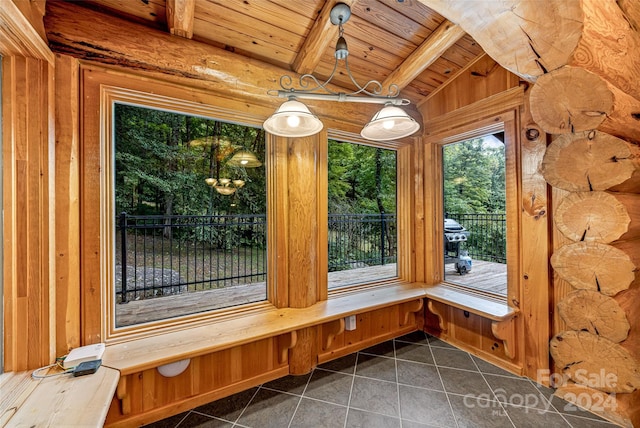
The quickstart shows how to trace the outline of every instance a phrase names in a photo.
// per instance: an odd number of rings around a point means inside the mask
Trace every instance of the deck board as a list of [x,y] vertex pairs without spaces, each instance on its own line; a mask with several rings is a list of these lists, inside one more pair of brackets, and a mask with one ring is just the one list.
[[[116,305],[116,318],[118,327],[161,320],[186,315],[267,300],[265,282],[251,284],[234,286],[221,289],[207,290],[134,301]],[[445,265],[445,277],[447,281],[499,294],[506,295],[506,265],[495,263],[474,260],[472,270],[465,275],[456,274],[453,263]],[[388,264],[328,273],[328,286],[330,290],[355,284],[372,282],[397,277],[397,264]]]

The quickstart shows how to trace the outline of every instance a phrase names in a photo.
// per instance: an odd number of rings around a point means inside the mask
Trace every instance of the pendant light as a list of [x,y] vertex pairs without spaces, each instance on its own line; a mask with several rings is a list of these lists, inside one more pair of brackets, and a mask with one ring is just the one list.
[[263,125],[265,130],[272,134],[285,137],[303,137],[312,135],[321,131],[323,127],[323,123],[311,112],[306,105],[292,98],[291,98],[278,108],[276,112],[265,121]]
[[253,168],[259,167],[263,164],[256,156],[253,152],[246,150],[240,150],[233,155],[229,161],[227,161],[227,165],[236,167]]
[[364,127],[361,132],[361,136],[366,139],[376,141],[385,141],[402,138],[410,135],[419,130],[420,126],[417,122],[402,109],[396,106],[388,105],[375,114],[372,118]]
[[[336,46],[334,68],[327,80],[322,83],[312,74],[304,74],[299,77],[299,88],[292,87],[293,78],[287,74],[280,77],[280,90],[270,90],[269,94],[288,99],[264,123],[264,129],[270,133],[286,137],[300,137],[312,135],[322,130],[323,124],[299,99],[304,99],[381,104],[385,106],[365,126],[361,133],[362,137],[374,141],[383,141],[401,138],[411,135],[420,129],[420,125],[399,106],[411,104],[408,99],[399,98],[399,86],[393,83],[389,84],[386,94],[383,93],[383,84],[376,80],[371,80],[362,85],[357,82],[351,73],[348,62],[349,53],[344,35],[343,24],[347,22],[351,15],[350,6],[344,3],[336,3],[331,10],[329,18],[333,25],[338,26],[339,36]],[[335,75],[340,61],[343,61],[346,74],[358,90],[349,93],[333,91],[329,84]]]

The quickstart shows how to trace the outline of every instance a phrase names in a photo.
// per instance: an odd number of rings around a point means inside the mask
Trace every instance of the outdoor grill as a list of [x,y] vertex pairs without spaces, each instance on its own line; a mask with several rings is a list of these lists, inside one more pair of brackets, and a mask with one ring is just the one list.
[[465,251],[461,253],[460,246],[461,243],[467,241],[470,232],[455,220],[445,218],[444,223],[444,231],[445,263],[455,263],[456,271],[461,274],[464,274],[471,270],[471,259]]

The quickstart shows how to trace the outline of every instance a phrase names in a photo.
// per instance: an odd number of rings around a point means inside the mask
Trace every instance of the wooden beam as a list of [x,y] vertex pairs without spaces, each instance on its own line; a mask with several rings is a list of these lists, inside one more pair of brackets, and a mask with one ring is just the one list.
[[[274,108],[284,101],[268,94],[268,90],[277,88],[280,77],[290,71],[192,40],[172,36],[166,33],[87,9],[68,2],[50,2],[45,19],[50,45],[54,51],[92,62],[116,66],[131,73],[139,73],[188,86],[205,88],[210,92],[243,102],[255,109],[257,106]],[[315,114],[321,114],[325,124],[334,129],[355,129],[354,124],[360,129],[361,124],[367,122],[380,106],[349,103],[331,103],[330,108],[317,104],[309,103]],[[337,91],[346,89],[332,86]],[[139,38],[144,33],[144,39]]]
[[291,66],[292,70],[300,74],[304,74],[311,73],[319,63],[322,56],[329,46],[332,41],[337,41],[338,31],[338,26],[332,24],[330,20],[330,13],[332,8],[339,2],[352,6],[355,0],[337,1],[339,0],[331,0],[326,2],[316,20]]
[[16,55],[35,58],[47,61],[50,65],[54,63],[54,55],[47,45],[46,41],[42,38],[34,26],[21,11],[13,1],[9,0],[4,0],[0,9],[0,55],[7,56]]
[[447,20],[445,20],[421,45],[404,60],[402,64],[389,75],[381,85],[385,88],[393,84],[397,85],[400,90],[405,87],[438,59],[446,51],[465,35],[464,30],[459,26]]
[[166,0],[166,16],[168,29],[171,34],[189,39],[193,37],[194,16],[195,6],[195,0]]

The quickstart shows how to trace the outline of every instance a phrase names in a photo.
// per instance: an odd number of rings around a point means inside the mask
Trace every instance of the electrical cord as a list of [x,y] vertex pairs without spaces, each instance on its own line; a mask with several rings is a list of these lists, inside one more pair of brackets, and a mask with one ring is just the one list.
[[[55,363],[34,370],[31,376],[34,379],[41,379],[53,377],[65,374],[73,373],[74,368],[66,369],[63,367],[62,363],[66,357],[66,356],[56,358]],[[39,375],[40,372],[47,369],[53,368],[54,367],[58,367],[64,371],[45,375]]]

